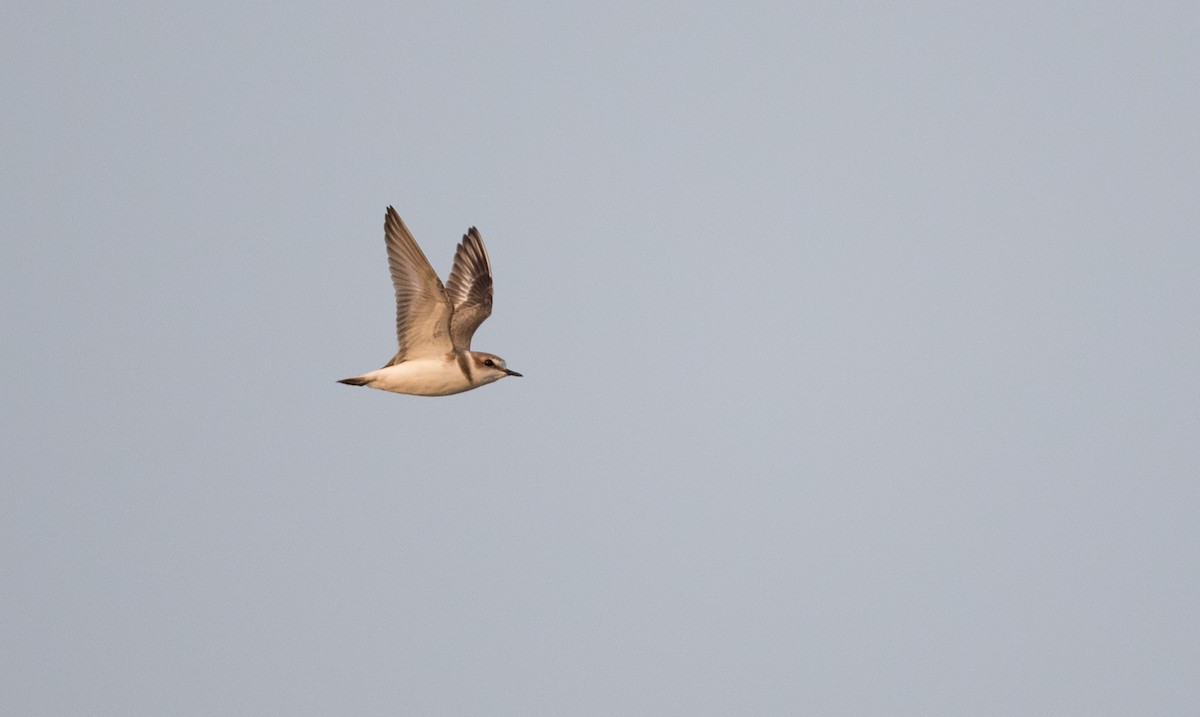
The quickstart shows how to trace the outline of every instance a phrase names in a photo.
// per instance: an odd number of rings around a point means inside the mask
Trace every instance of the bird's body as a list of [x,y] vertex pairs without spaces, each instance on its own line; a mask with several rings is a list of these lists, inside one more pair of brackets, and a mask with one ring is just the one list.
[[386,366],[359,376],[340,380],[348,385],[363,385],[392,392],[428,396],[441,396],[463,392],[517,373],[506,368],[504,360],[492,354],[470,350],[470,341],[477,327],[490,315],[492,306],[492,280],[490,262],[478,231],[473,226],[459,244],[447,286],[443,285],[394,208],[388,207],[385,222],[385,236],[392,279],[396,294],[398,353]]
[[484,359],[478,359],[482,354],[468,351],[460,353],[456,352],[441,358],[432,357],[408,360],[386,366],[358,377],[340,381],[353,385],[366,385],[370,387],[393,392],[427,396],[440,396],[460,393],[510,375],[502,370],[498,373],[494,372],[477,371],[476,365]]

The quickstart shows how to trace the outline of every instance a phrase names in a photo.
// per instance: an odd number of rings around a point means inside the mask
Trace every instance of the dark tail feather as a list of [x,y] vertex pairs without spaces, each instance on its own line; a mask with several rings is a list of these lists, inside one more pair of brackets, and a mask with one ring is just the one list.
[[363,377],[353,377],[339,380],[338,382],[344,384],[356,386],[361,386],[367,384],[368,380]]

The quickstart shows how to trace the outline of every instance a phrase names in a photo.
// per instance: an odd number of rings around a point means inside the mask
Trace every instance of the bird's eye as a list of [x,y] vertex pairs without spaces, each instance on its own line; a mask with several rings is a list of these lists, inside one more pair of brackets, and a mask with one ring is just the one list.
[[496,365],[492,359],[487,359],[484,361],[484,365],[487,366],[492,367]]

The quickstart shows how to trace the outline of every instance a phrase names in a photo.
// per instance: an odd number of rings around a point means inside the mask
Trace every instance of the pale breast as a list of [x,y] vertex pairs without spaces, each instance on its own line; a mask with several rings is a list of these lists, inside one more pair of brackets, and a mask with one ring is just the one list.
[[442,396],[461,392],[474,387],[463,373],[457,361],[437,358],[425,358],[407,361],[375,371],[367,375],[370,380],[369,385],[373,388],[407,394],[430,396]]

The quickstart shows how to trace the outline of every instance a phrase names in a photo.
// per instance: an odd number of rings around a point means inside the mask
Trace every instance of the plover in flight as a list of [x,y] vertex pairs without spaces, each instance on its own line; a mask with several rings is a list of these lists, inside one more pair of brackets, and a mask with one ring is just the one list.
[[493,283],[489,258],[478,231],[472,226],[458,245],[447,285],[443,284],[394,208],[389,206],[385,217],[385,236],[390,272],[396,295],[398,352],[383,368],[355,377],[342,379],[340,383],[414,395],[439,396],[460,393],[506,377],[523,375],[507,368],[504,360],[493,354],[470,350],[473,333],[492,312]]

